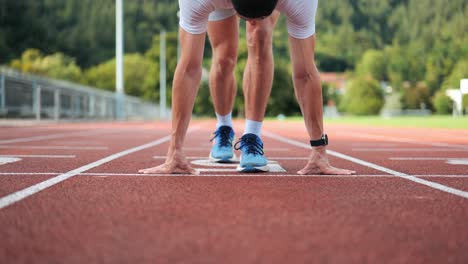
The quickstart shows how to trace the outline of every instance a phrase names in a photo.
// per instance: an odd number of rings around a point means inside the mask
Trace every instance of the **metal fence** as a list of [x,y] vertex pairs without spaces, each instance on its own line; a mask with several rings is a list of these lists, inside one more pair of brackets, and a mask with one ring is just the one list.
[[[110,120],[117,118],[117,106],[122,105],[124,119],[148,119],[165,118],[171,110],[165,109],[161,110],[158,105],[146,102],[138,98],[129,96],[123,96],[123,98],[117,98],[115,94],[111,92],[63,81],[55,80],[22,73],[6,68],[0,68],[0,117],[7,118],[20,118],[51,119],[55,120],[66,119],[77,119]],[[122,104],[117,104],[119,99]]]

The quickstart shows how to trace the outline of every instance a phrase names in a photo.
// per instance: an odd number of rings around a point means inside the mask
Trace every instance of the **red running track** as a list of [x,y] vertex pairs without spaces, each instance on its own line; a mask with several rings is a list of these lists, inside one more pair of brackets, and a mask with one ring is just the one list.
[[[221,167],[206,163],[214,123],[209,121],[193,121],[186,142],[186,155],[202,173],[198,176],[182,175],[138,175],[137,170],[163,163],[168,144],[169,123],[76,124],[18,127],[3,127],[0,131],[0,165],[0,197],[0,263],[397,263],[468,263],[468,130],[412,129],[333,125],[326,128],[330,138],[330,160],[333,165],[356,170],[356,176],[328,176],[324,175],[296,176],[296,172],[304,166],[309,152],[306,132],[301,122],[266,122],[264,128],[265,151],[270,160],[278,162],[273,166],[286,171],[257,174],[238,174],[233,166]],[[236,134],[241,135],[242,123],[236,122]]]

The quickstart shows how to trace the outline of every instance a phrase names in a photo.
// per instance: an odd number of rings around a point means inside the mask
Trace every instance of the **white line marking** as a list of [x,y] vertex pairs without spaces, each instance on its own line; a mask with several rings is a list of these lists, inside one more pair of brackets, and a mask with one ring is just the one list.
[[[397,176],[391,175],[309,175],[287,174],[279,174],[257,173],[241,173],[237,172],[233,174],[200,174],[196,175],[190,174],[135,174],[130,173],[126,174],[116,173],[82,173],[79,175],[86,176],[99,177],[106,176],[113,177],[111,176],[122,177],[234,177],[232,178],[239,177],[309,177],[316,178],[314,177],[325,178],[348,178],[371,177],[379,177],[394,178]],[[465,176],[468,177],[468,175]]]
[[408,158],[402,157],[391,157],[390,160],[399,160],[412,161],[410,160],[419,161],[429,161],[440,160],[457,159],[467,159],[468,161],[468,158],[418,158],[406,157]]
[[[80,173],[76,175],[83,176],[124,176],[122,177],[131,176],[152,176],[156,177],[181,176],[198,176],[202,177],[207,176],[207,177],[218,176],[229,176],[233,177],[242,176],[253,176],[258,174],[248,174],[240,173],[236,172],[236,174],[215,174],[201,175],[179,174],[152,174],[130,173]],[[388,174],[373,174],[351,175],[308,175],[286,174],[271,174],[261,173],[257,175],[268,177],[270,176],[281,177],[313,177],[336,178],[342,178],[340,177],[348,178],[371,177],[398,178],[397,176]],[[63,172],[1,172],[0,175],[7,176],[25,176],[56,175],[63,174]],[[431,178],[468,178],[468,175],[442,175],[438,174],[436,175],[411,175],[416,177]]]
[[[308,160],[308,158],[306,157],[273,157],[267,156],[267,159],[276,160]],[[206,159],[209,157],[204,157],[200,156],[196,157],[197,156],[190,156],[185,158],[190,160],[193,159]],[[164,156],[154,156],[153,159],[165,159],[168,157]]]
[[353,148],[352,151],[367,152],[409,152],[413,151],[422,152],[468,152],[468,149],[464,149],[446,148]]
[[[200,172],[237,172],[235,168],[226,169],[222,168],[198,168],[195,170],[198,170]],[[275,172],[286,172],[286,170],[282,168],[279,164],[271,163],[273,164],[268,164],[268,172],[274,173]]]
[[23,159],[12,157],[0,157],[0,165],[4,165],[5,164],[17,162],[22,160]]
[[447,164],[456,165],[468,165],[468,160],[466,159],[450,159],[446,161]]
[[339,132],[336,134],[350,136],[357,138],[371,139],[375,139],[394,142],[405,143],[409,143],[423,145],[441,147],[457,148],[461,148],[468,149],[468,145],[452,144],[436,142],[430,142],[432,143],[412,139],[404,138],[393,137],[383,136],[365,133],[356,133],[350,132],[346,131],[348,132]]
[[[467,192],[437,183],[426,180],[400,172],[372,163],[349,156],[341,153],[330,150],[327,150],[327,154],[350,161],[371,168],[390,174],[400,177],[404,179],[424,185],[435,189],[462,197],[468,199],[468,192]],[[270,132],[264,131],[264,135],[268,137],[272,138],[285,143],[303,148],[310,149],[310,145],[294,140],[290,139],[274,134]]]
[[54,134],[42,136],[36,136],[23,138],[19,138],[6,140],[0,140],[0,144],[6,144],[23,142],[38,141],[50,139],[62,138],[76,136],[84,136],[101,134],[114,132],[116,131],[104,131],[100,130],[98,131],[74,132],[75,133],[64,133]]
[[0,146],[0,149],[47,149],[51,149],[70,150],[106,150],[109,148],[107,147],[90,147],[70,146],[21,146],[11,145],[7,145],[5,146]]
[[360,142],[356,143],[351,143],[351,146],[358,147],[395,147],[399,145],[400,144],[390,143],[377,143],[363,142]]
[[468,165],[468,158],[388,158],[391,160],[395,160],[414,161],[431,161],[438,160],[445,161],[445,163],[453,165]]
[[55,175],[62,174],[62,172],[1,172],[0,175],[4,175],[8,176],[15,175]]
[[[216,167],[214,168],[195,168],[200,172],[236,172],[235,168],[239,165],[238,161],[237,163],[218,163],[213,161],[209,159],[205,159],[201,160],[195,160],[191,162],[192,164],[196,165],[212,167]],[[279,165],[278,162],[269,159],[268,164],[268,171],[271,172],[286,172],[286,170]],[[227,166],[230,169],[226,169]]]
[[[108,162],[119,158],[132,153],[136,152],[159,145],[166,142],[170,140],[171,136],[167,136],[162,138],[139,146],[122,151],[88,164],[75,169],[52,178],[29,187],[6,196],[0,198],[0,209],[4,208],[12,204],[28,197],[34,194],[52,186],[66,180],[79,174],[86,171],[99,166]],[[191,131],[199,129],[198,127],[188,130]]]
[[271,157],[267,156],[267,159],[278,160],[307,160],[310,158],[306,157]]
[[236,169],[234,168],[196,168],[197,171],[202,172],[236,172]]
[[[209,152],[211,148],[212,147],[187,147],[183,149],[185,150],[198,151],[205,151]],[[288,148],[266,148],[263,150],[268,151],[290,151],[290,149]]]
[[78,145],[95,146],[100,146],[105,145],[101,142],[88,140],[86,139],[81,140],[83,141],[71,141],[67,140],[57,141],[51,141],[50,144],[65,145]]
[[6,154],[2,154],[0,157],[13,157],[30,158],[74,158],[77,156],[73,155],[24,155]]
[[[186,157],[186,159],[204,159],[208,158],[207,156],[205,157]],[[151,158],[156,159],[165,159],[168,157],[166,156],[154,156]]]
[[[192,164],[197,165],[203,166],[218,167],[237,167],[239,163],[239,162],[237,159],[235,162],[231,163],[220,163],[213,161],[209,159],[204,159],[200,160],[195,160],[191,162]],[[278,162],[272,160],[268,160],[268,164],[278,164]]]

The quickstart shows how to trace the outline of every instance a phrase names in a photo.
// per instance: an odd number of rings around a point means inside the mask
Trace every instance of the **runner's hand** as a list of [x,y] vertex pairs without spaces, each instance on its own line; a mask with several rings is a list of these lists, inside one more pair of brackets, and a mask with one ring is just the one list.
[[349,175],[354,174],[357,172],[349,170],[336,168],[330,165],[326,154],[326,150],[324,146],[320,147],[314,147],[310,156],[307,164],[304,168],[297,172],[298,174],[303,175],[317,174],[338,175]]
[[174,152],[168,156],[164,164],[155,167],[139,170],[139,173],[148,174],[199,174],[199,172],[191,167],[190,163],[187,160],[185,156],[182,152]]

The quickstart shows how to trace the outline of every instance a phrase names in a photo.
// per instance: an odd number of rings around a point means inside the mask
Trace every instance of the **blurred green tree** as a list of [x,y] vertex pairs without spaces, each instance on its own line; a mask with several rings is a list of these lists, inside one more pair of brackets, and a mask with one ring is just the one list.
[[433,98],[433,103],[437,114],[448,114],[452,112],[453,108],[453,103],[451,99],[447,96],[446,96],[444,91],[438,91]]
[[[155,101],[157,97],[156,83],[154,82],[154,78],[149,77],[158,74],[154,65],[151,61],[140,54],[126,54],[124,57],[124,86],[126,94],[143,98],[149,100]],[[85,71],[83,81],[85,84],[106,90],[113,91],[115,90],[115,58]]]
[[387,80],[387,59],[385,54],[383,51],[373,50],[367,50],[364,54],[361,60],[357,65],[356,70],[356,74],[365,76],[368,75],[372,78],[376,80],[382,81]]
[[82,73],[80,67],[75,64],[75,59],[67,56],[61,53],[57,53],[45,56],[37,49],[27,49],[22,55],[20,59],[15,59],[9,64],[13,68],[23,72],[45,76],[52,78],[72,81],[77,82],[81,81]]
[[357,115],[373,115],[378,114],[382,107],[384,103],[384,99],[382,90],[378,81],[368,77],[367,78],[359,77],[350,81],[350,83],[346,90],[341,102],[342,103],[342,107],[347,113]]
[[401,98],[403,109],[426,109],[430,108],[431,102],[430,94],[430,90],[424,82],[418,82],[416,85],[412,85],[408,82],[404,82],[402,92],[403,96]]

